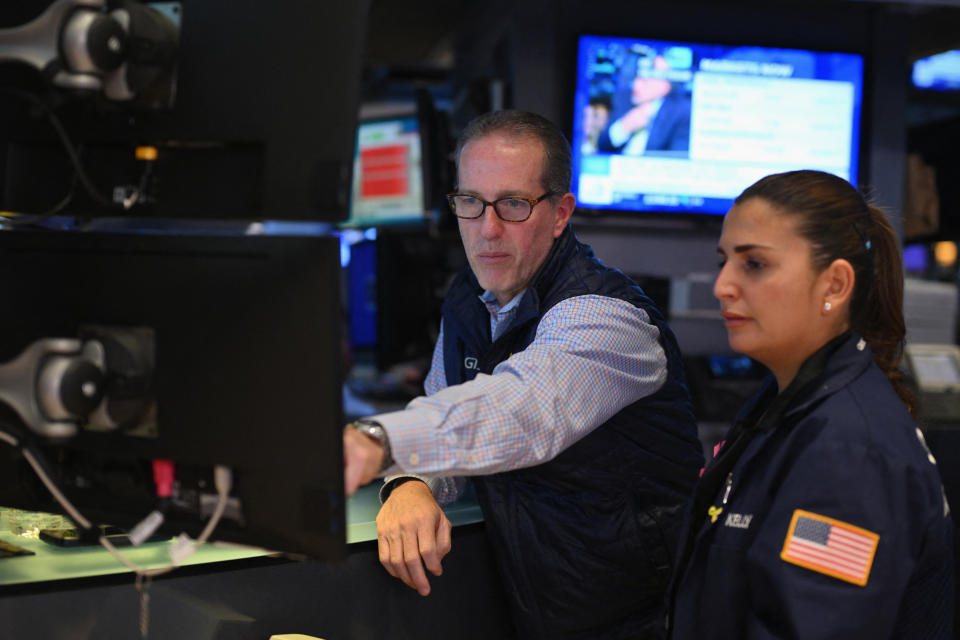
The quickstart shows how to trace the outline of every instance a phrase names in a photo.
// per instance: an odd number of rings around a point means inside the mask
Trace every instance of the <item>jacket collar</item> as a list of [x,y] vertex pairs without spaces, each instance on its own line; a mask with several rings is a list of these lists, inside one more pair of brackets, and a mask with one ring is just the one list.
[[[779,418],[787,418],[803,411],[846,386],[865,371],[873,361],[872,353],[869,347],[857,332],[847,331],[822,347],[803,363],[794,380],[782,394],[786,406],[779,407]],[[756,395],[739,413],[734,422],[754,425],[761,420],[761,416],[778,402],[776,379],[770,374]],[[764,424],[756,425],[763,430],[773,428],[780,420],[770,424],[764,419]]]
[[570,256],[576,251],[578,243],[569,223],[562,233],[554,242],[546,258],[532,278],[527,290],[520,302],[514,324],[518,325],[541,315],[541,306],[550,290],[557,282],[558,276],[562,268],[569,263]]
[[[519,302],[516,314],[508,328],[501,332],[501,337],[505,336],[513,327],[517,327],[541,315],[541,303],[555,284],[562,268],[569,263],[570,257],[583,247],[577,240],[569,223],[562,233],[555,241],[543,262],[535,273],[528,287]],[[457,310],[474,309],[479,315],[474,317],[486,317],[487,311],[485,306],[479,299],[484,290],[472,270],[468,265],[457,279],[461,282],[465,281],[466,286],[462,288],[457,287],[456,282],[451,288],[451,294],[445,300],[443,305],[445,310],[457,315]],[[490,341],[489,322],[481,322],[475,325],[468,322],[463,324],[461,330],[471,335],[473,340],[479,343]]]
[[[516,326],[540,315],[541,311],[541,303],[557,280],[558,274],[565,265],[569,263],[570,256],[578,250],[579,244],[569,224],[555,241],[543,262],[535,273],[532,279],[519,303],[516,315],[511,325]],[[476,297],[484,293],[474,273],[467,267],[469,284]]]

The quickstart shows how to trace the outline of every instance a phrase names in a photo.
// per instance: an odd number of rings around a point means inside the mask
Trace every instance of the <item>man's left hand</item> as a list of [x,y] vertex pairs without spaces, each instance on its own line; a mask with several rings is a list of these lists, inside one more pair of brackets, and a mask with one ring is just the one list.
[[344,483],[346,495],[351,495],[361,486],[367,484],[376,478],[383,464],[384,454],[384,448],[372,439],[352,428],[345,428],[343,434],[344,460]]

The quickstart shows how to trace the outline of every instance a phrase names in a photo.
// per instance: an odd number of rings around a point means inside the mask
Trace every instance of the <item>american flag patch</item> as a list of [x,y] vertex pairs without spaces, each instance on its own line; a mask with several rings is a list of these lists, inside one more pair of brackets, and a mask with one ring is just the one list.
[[851,524],[814,513],[796,509],[786,536],[780,558],[785,561],[861,586],[867,583],[879,539],[877,534]]

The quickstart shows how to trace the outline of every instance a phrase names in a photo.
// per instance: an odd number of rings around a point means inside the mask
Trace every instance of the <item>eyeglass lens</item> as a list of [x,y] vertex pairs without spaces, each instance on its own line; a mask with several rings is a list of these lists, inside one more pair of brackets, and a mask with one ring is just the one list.
[[[528,201],[515,198],[501,198],[492,203],[498,216],[502,219],[509,221],[522,221],[529,217],[532,208]],[[457,195],[452,198],[455,216],[466,218],[475,218],[481,216],[487,203],[476,197],[465,195]]]

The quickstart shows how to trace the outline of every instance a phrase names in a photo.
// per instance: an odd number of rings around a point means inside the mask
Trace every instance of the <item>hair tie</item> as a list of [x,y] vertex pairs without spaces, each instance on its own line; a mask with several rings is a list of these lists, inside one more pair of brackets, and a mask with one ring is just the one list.
[[871,252],[872,246],[872,242],[870,238],[863,232],[858,224],[855,221],[852,225],[856,232],[860,238],[866,252]]

